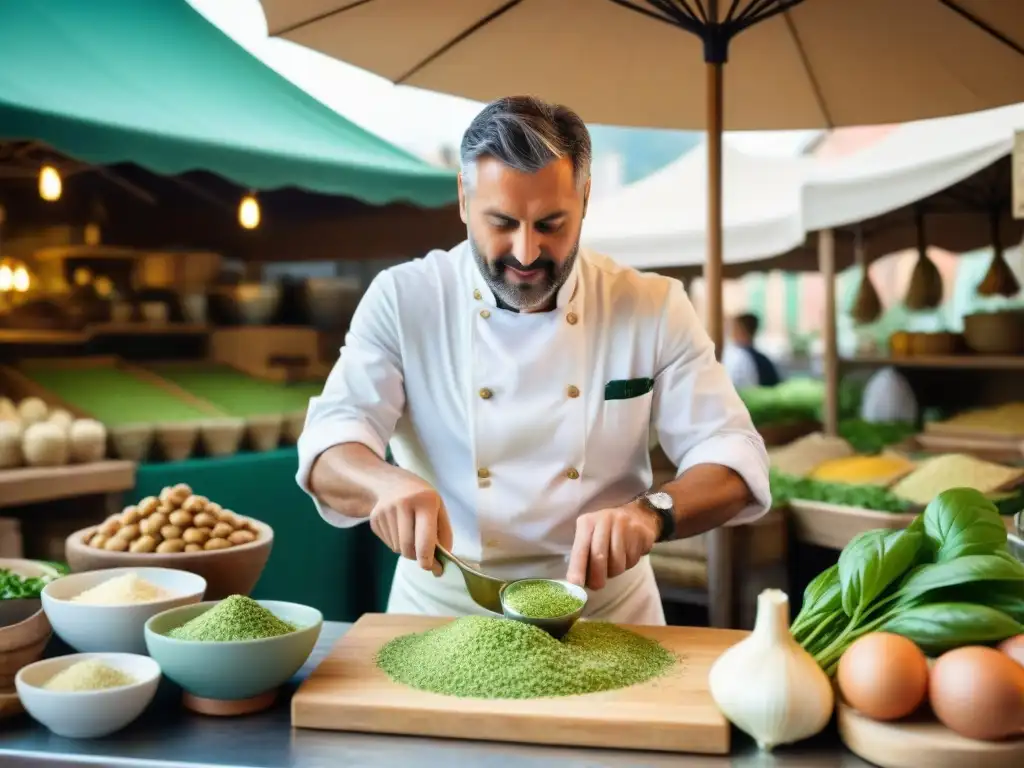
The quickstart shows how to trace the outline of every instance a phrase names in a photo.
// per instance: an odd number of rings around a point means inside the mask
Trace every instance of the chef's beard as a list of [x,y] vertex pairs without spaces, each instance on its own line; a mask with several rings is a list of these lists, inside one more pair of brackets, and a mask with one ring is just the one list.
[[[560,266],[545,253],[527,267],[521,264],[510,253],[493,261],[488,260],[469,233],[468,242],[475,261],[488,286],[502,305],[521,312],[536,311],[550,304],[570,275],[578,255],[580,244],[578,238],[569,255]],[[543,270],[544,275],[533,283],[514,282],[507,279],[505,269],[509,266],[525,271],[529,269]]]

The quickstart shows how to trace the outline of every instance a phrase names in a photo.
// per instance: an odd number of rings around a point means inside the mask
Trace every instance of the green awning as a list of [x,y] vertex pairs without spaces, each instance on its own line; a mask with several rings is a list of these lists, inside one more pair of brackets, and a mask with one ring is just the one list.
[[432,208],[451,203],[456,199],[455,175],[451,170],[438,169],[346,120],[248,53],[182,0],[47,0],[43,2],[0,1],[0,140],[40,141],[69,156],[91,164],[134,163],[158,174],[173,175],[198,169],[214,172],[246,188],[265,190],[291,186],[315,192],[351,197],[376,206],[401,201]]

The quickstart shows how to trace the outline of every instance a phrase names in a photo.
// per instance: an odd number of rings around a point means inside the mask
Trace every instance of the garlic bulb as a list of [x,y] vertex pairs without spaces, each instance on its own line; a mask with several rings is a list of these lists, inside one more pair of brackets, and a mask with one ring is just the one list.
[[792,637],[789,630],[789,604],[787,595],[780,590],[768,589],[759,594],[754,630],[748,637],[725,651],[714,663],[708,676],[712,698],[725,716],[741,730],[753,737],[761,749],[770,750],[777,745],[791,743],[813,736],[825,728],[833,714],[834,696],[830,680],[814,660]]

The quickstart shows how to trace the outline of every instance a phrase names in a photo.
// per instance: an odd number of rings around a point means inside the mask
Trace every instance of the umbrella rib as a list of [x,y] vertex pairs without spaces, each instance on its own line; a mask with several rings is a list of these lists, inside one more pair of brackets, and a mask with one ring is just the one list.
[[736,32],[744,30],[779,14],[783,14],[805,0],[761,0],[756,4],[752,4],[738,21],[736,25]]
[[830,128],[834,126],[834,121],[829,113],[828,107],[819,83],[815,75],[799,33],[790,14],[784,13],[783,18],[788,32],[792,39],[804,70],[809,81],[816,101],[826,123]]
[[702,38],[703,34],[704,25],[694,18],[692,20],[681,15],[677,17],[667,17],[654,11],[639,6],[628,0],[610,0],[610,2],[638,13],[647,17],[685,30]]
[[523,0],[510,0],[501,6],[475,22],[418,63],[405,73],[392,82],[402,84],[410,78],[443,55],[451,51],[454,47],[467,38],[523,2]]
[[342,13],[372,2],[372,0],[355,0],[355,1],[337,8],[321,13],[280,29],[272,31],[268,30],[268,35],[272,37],[282,37],[293,32],[326,20]]
[[747,13],[747,9],[740,10],[738,14],[737,13],[743,0],[731,0],[730,6],[726,15],[724,22],[728,24],[733,22],[743,17]]
[[1024,56],[1024,46],[1011,39],[987,23],[959,5],[953,0],[939,0],[939,3],[960,16],[976,27],[995,39],[1019,55]]

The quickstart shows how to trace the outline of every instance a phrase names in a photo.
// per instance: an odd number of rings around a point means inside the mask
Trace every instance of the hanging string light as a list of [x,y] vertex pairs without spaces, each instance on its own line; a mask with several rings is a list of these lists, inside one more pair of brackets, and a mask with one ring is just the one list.
[[49,165],[45,165],[40,169],[39,180],[39,192],[40,196],[43,200],[52,202],[60,199],[62,192],[62,179],[57,169]]
[[12,267],[8,264],[0,264],[0,292],[7,292],[12,290],[14,281],[13,277],[14,273]]
[[261,219],[261,213],[259,204],[254,195],[250,193],[243,198],[240,203],[238,213],[239,222],[244,229],[254,229],[259,226]]
[[29,273],[25,266],[21,265],[14,269],[12,277],[12,287],[15,292],[23,293],[28,291],[30,283]]

